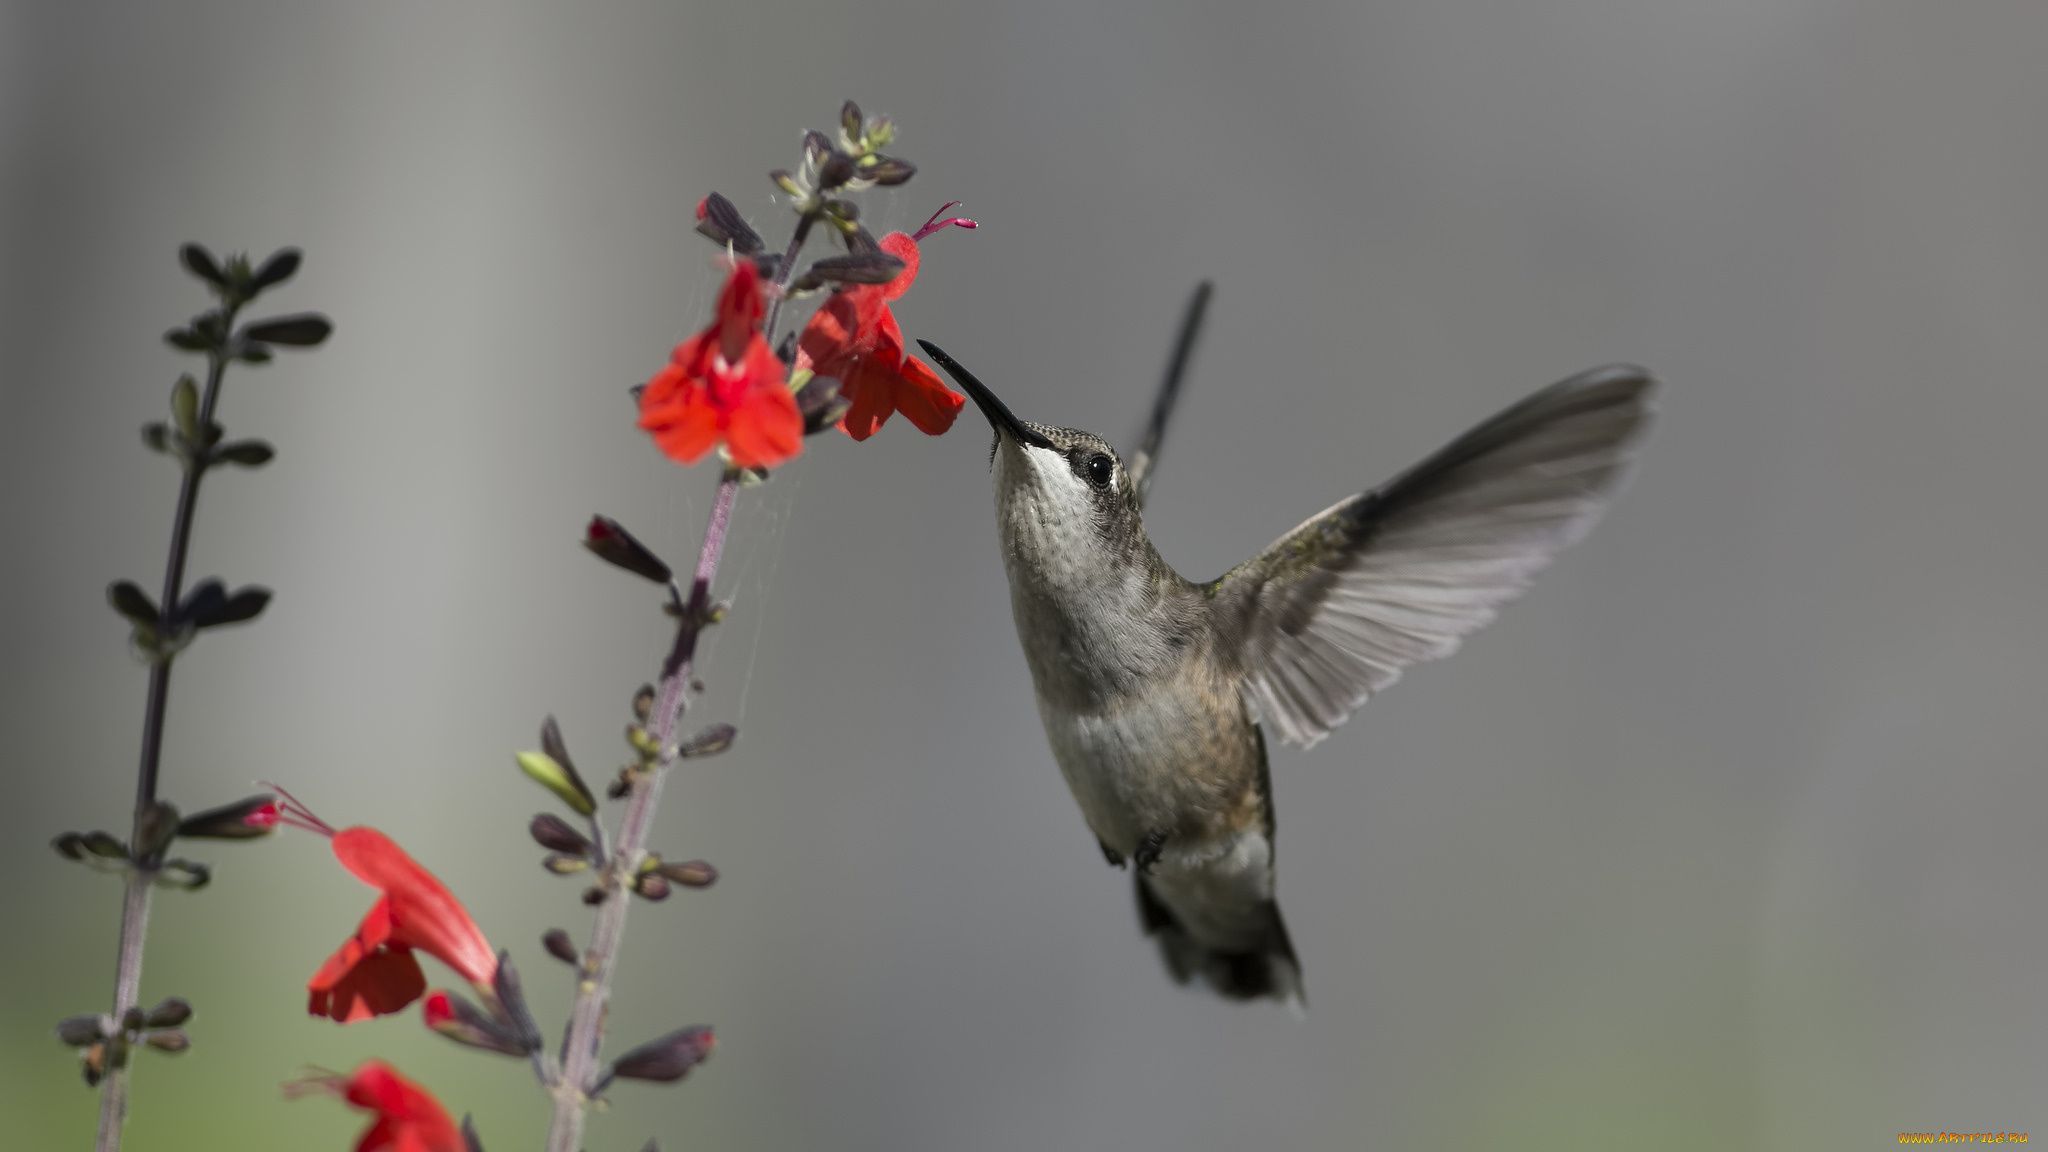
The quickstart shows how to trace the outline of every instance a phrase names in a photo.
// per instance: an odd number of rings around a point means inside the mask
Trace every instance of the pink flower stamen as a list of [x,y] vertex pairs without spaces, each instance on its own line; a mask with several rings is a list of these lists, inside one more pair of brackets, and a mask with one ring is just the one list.
[[336,835],[336,829],[322,820],[287,790],[273,783],[259,782],[259,786],[276,792],[283,798],[276,821],[287,826],[316,833],[331,839]]
[[979,227],[976,221],[962,217],[953,217],[942,221],[938,219],[940,215],[963,202],[955,200],[942,205],[912,237],[912,241],[920,241],[932,234],[948,226],[955,226],[971,230]]

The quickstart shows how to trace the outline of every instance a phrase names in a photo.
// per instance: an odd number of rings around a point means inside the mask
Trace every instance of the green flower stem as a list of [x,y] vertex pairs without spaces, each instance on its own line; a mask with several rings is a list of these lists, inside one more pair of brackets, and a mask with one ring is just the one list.
[[693,673],[697,641],[706,620],[710,592],[729,527],[740,474],[729,466],[721,479],[690,590],[670,653],[664,662],[657,700],[649,721],[660,755],[654,767],[635,778],[622,822],[618,843],[606,862],[604,884],[609,896],[599,907],[583,975],[579,983],[564,1044],[561,1073],[550,1088],[555,1104],[547,1145],[548,1152],[579,1152],[587,1105],[599,1077],[598,1056],[616,963],[631,899],[632,884],[642,860],[665,777],[676,758],[676,737]]

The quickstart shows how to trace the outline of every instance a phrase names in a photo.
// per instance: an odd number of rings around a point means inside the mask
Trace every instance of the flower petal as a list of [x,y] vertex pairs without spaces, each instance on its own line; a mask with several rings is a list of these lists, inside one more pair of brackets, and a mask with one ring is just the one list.
[[878,430],[895,410],[896,377],[890,369],[870,358],[862,360],[842,383],[842,396],[851,395],[852,405],[840,422],[840,427],[857,442],[866,440]]
[[386,903],[380,900],[365,921],[365,930],[347,941],[308,983],[309,1014],[327,1017],[341,1023],[350,1023],[400,1011],[424,994],[426,982],[423,970],[408,948],[366,942],[366,936],[375,937],[369,922],[383,911]]
[[909,421],[927,435],[939,435],[949,430],[965,403],[965,397],[951,391],[932,369],[914,357],[906,357],[901,368],[901,384],[895,391],[896,406]]
[[[395,947],[409,947],[427,951],[477,986],[489,988],[496,974],[496,954],[459,901],[437,879],[382,833],[363,826],[339,831],[332,841],[336,857],[360,878],[384,891],[389,941]],[[425,990],[423,986],[413,992],[413,999]]]
[[884,300],[893,300],[899,298],[912,286],[918,274],[921,260],[918,245],[912,237],[900,232],[892,232],[883,237],[878,244],[882,250],[903,260],[905,265],[903,271],[885,285],[881,286]]
[[777,384],[755,389],[732,414],[726,438],[734,462],[743,467],[771,468],[799,454],[802,448],[803,421],[794,397],[786,387]]
[[683,464],[692,464],[717,444],[720,434],[720,415],[703,388],[693,388],[677,402],[657,411],[644,411],[638,426],[651,432],[659,451]]

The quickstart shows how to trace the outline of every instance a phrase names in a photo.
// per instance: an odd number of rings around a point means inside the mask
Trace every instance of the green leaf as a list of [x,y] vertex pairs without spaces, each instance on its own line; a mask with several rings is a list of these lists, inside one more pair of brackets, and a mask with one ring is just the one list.
[[283,281],[295,274],[301,262],[302,250],[287,247],[274,253],[253,273],[252,290],[259,292]]
[[315,313],[301,313],[260,320],[252,323],[243,330],[244,339],[297,347],[318,346],[332,333],[332,324],[325,316]]
[[218,287],[224,287],[227,283],[227,279],[213,257],[205,247],[195,243],[187,243],[180,249],[180,257],[184,267],[194,275]]
[[142,437],[145,445],[157,452],[170,454],[175,451],[170,441],[170,430],[166,423],[156,422],[143,426]]

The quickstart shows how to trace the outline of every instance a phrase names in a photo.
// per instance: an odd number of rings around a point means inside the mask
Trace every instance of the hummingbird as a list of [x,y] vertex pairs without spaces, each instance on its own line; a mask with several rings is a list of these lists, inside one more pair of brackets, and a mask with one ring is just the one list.
[[1022,420],[976,376],[930,342],[918,341],[971,397],[992,426],[991,469],[997,529],[1014,618],[1052,754],[1107,862],[1133,872],[1139,921],[1176,983],[1204,985],[1229,1000],[1275,999],[1300,1012],[1305,1003],[1300,966],[1275,898],[1275,813],[1265,734],[1311,746],[1414,663],[1446,656],[1523,590],[1535,573],[1592,527],[1616,493],[1648,424],[1654,379],[1629,364],[1596,368],[1534,392],[1384,484],[1336,502],[1216,580],[1189,581],[1163,561],[1142,524],[1144,495],[1208,288],[1198,290],[1143,444],[1128,466],[1100,435]]

